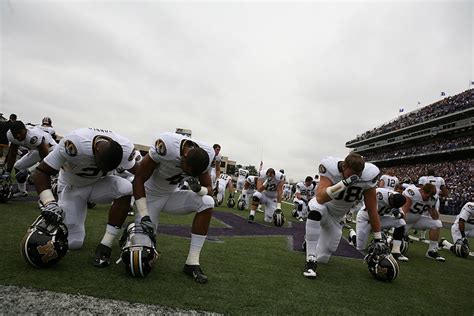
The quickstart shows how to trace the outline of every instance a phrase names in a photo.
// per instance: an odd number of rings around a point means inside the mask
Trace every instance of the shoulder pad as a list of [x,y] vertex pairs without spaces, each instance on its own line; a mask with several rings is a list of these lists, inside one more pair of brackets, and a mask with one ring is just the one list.
[[371,182],[374,184],[377,182],[380,171],[378,167],[371,163],[365,163],[364,169],[361,176],[361,179],[366,182]]
[[321,161],[321,163],[319,166],[319,174],[323,176],[330,177],[336,175],[340,173],[338,166],[339,161],[343,161],[344,160],[338,158],[332,157],[327,157]]

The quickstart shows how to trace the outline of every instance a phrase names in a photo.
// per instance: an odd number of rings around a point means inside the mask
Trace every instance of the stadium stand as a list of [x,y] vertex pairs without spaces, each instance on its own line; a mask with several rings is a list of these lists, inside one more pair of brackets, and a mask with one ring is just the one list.
[[420,177],[427,174],[428,169],[434,169],[437,176],[443,177],[450,192],[449,197],[441,201],[440,209],[441,213],[453,215],[458,214],[463,205],[472,198],[474,191],[473,181],[474,169],[473,163],[474,153],[474,89],[470,89],[457,95],[448,97],[422,108],[399,117],[381,126],[366,132],[347,142],[345,146],[366,157],[366,159],[380,167],[382,173],[386,172],[388,168],[393,169],[398,178],[407,182],[416,183]]

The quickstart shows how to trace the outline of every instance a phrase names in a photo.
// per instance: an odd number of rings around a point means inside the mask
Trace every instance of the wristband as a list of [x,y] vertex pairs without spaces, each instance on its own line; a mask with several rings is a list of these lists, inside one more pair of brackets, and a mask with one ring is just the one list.
[[39,197],[43,205],[46,205],[51,202],[54,202],[55,200],[54,196],[51,190],[52,189],[44,189],[39,195]]
[[334,185],[326,188],[326,192],[328,196],[332,199],[334,199],[339,193],[345,189],[345,186],[342,181],[340,181]]
[[281,202],[280,204],[278,201],[277,206],[276,208],[281,210]]
[[196,192],[199,196],[203,196],[208,194],[208,190],[207,187],[202,186],[200,190],[201,191]]
[[140,217],[149,216],[148,212],[147,205],[146,197],[142,197],[134,201],[137,208],[138,214],[139,212]]
[[376,239],[381,240],[382,238],[382,234],[379,230],[379,232],[374,232],[373,234],[373,238]]

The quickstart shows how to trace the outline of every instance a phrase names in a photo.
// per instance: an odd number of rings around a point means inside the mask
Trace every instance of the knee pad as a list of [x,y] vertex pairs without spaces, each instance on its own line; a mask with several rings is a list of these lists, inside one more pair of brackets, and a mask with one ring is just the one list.
[[314,220],[316,221],[320,221],[322,219],[322,215],[319,211],[315,210],[310,210],[308,215],[308,219]]
[[200,212],[207,209],[212,208],[213,208],[215,203],[213,197],[209,196],[210,195],[206,195],[202,197],[202,201],[203,205],[201,208]]

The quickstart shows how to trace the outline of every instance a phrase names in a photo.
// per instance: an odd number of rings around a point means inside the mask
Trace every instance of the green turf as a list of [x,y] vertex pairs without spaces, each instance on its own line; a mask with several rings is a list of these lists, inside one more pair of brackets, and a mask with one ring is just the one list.
[[[473,268],[474,258],[461,259],[444,250],[441,254],[447,258],[445,264],[424,258],[427,244],[411,243],[408,255],[410,262],[400,264],[401,274],[393,283],[378,282],[370,275],[364,263],[360,260],[337,257],[332,257],[329,264],[318,266],[318,278],[314,280],[305,279],[301,274],[304,263],[304,253],[289,251],[286,237],[221,237],[222,242],[206,242],[201,255],[201,265],[210,278],[209,284],[202,285],[195,283],[181,271],[187,255],[189,244],[189,238],[162,235],[158,235],[158,245],[161,255],[154,270],[144,279],[135,279],[128,276],[120,263],[101,270],[92,266],[91,261],[95,247],[103,235],[107,216],[107,206],[101,206],[89,211],[86,226],[86,241],[82,250],[71,251],[55,268],[40,270],[28,266],[20,255],[20,241],[27,227],[39,213],[34,203],[12,203],[0,204],[0,218],[2,225],[0,244],[3,254],[0,258],[0,284],[25,286],[68,293],[78,293],[101,297],[190,309],[203,310],[237,315],[250,314],[323,314],[371,315],[390,314],[423,315],[472,315],[474,311],[472,303]],[[191,225],[192,216],[168,216],[161,217],[161,224]],[[113,258],[119,257],[118,245],[113,248]],[[242,212],[235,210],[231,211],[246,217],[247,212]],[[442,234],[449,238],[449,231],[445,229]],[[288,218],[289,206],[284,206]],[[223,225],[214,219],[213,225]]]

